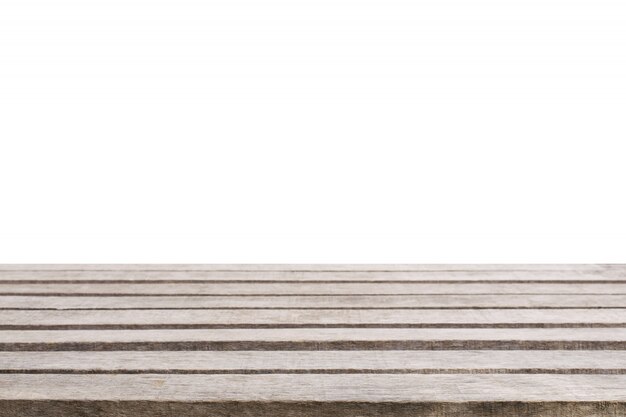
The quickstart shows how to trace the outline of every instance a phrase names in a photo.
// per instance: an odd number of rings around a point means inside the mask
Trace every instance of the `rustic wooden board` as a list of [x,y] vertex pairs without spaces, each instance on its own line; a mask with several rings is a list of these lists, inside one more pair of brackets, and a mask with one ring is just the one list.
[[464,401],[446,402],[424,401],[403,402],[311,401],[286,402],[270,401],[235,401],[229,402],[140,400],[136,401],[45,400],[0,400],[0,417],[26,416],[31,417],[47,416],[54,417],[115,416],[126,417],[171,417],[175,416],[196,417],[223,417],[227,416],[254,417],[326,417],[348,416],[369,417],[464,417],[472,416],[483,417],[521,416],[578,417],[623,417],[626,413],[626,407],[623,401],[547,401],[543,400],[531,401]]
[[439,327],[443,328],[460,327],[626,327],[626,309],[521,309],[511,310],[495,309],[385,310],[360,309],[356,310],[151,310],[0,310],[0,330],[21,329],[41,329],[47,327],[58,329],[83,328],[131,328],[195,328],[244,327],[248,328],[271,327],[301,327],[305,328],[324,327],[348,328],[353,327]]
[[530,329],[524,328],[502,329],[463,329],[437,328],[433,329],[379,328],[366,329],[360,328],[347,329],[339,328],[297,328],[293,329],[180,329],[136,330],[60,330],[0,331],[0,351],[85,350],[360,350],[375,349],[412,350],[535,349],[561,349],[566,350],[595,349],[626,349],[626,328],[570,328]]
[[517,351],[279,351],[188,351],[166,352],[161,351],[67,352],[0,352],[1,373],[212,373],[436,373],[519,373],[626,374],[626,351]]
[[235,284],[231,283],[208,284],[204,283],[138,283],[96,284],[92,283],[16,284],[0,284],[0,295],[123,295],[213,295],[322,295],[326,296],[351,295],[460,294],[626,294],[626,281],[618,284],[595,283],[591,284],[569,283],[552,284],[517,283],[382,283],[257,283],[253,285],[246,283]]
[[416,402],[505,401],[626,401],[626,375],[422,375],[418,374],[396,375],[367,374],[322,375],[316,374],[214,375],[57,375],[8,374],[0,376],[0,400],[19,398],[27,400],[71,400],[76,398],[76,388],[80,387],[81,400],[103,400],[202,401],[218,402],[238,401],[281,401]]
[[379,271],[373,270],[299,270],[295,271],[277,270],[191,270],[187,271],[175,269],[171,270],[138,269],[124,270],[44,270],[38,271],[0,270],[0,282],[116,282],[179,282],[275,282],[376,282],[463,282],[468,281],[489,282],[493,281],[518,282],[619,282],[626,280],[626,268],[613,268],[611,269],[565,270],[518,270],[480,269],[464,270],[455,269],[449,270],[400,270]]
[[117,417],[201,416],[310,417],[376,416],[487,417],[503,416],[600,417],[626,416],[626,265],[180,265],[0,265],[0,417],[112,416]]
[[352,295],[328,296],[105,296],[0,296],[0,309],[166,309],[348,309],[377,309],[477,308],[626,308],[626,294],[595,294],[537,295],[519,294],[512,295],[500,294],[461,294],[459,295],[434,295],[356,296]]
[[0,266],[0,271],[150,271],[285,271],[289,272],[298,271],[384,271],[488,271],[492,270],[509,271],[598,271],[624,268],[625,264],[71,264],[5,264]]

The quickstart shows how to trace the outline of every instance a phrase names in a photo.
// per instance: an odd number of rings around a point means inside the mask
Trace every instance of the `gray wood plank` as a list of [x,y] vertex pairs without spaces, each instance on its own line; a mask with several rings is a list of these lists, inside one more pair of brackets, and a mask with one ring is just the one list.
[[282,327],[360,327],[545,327],[598,327],[615,326],[626,327],[626,309],[570,309],[566,310],[546,309],[530,309],[508,310],[497,309],[419,310],[360,310],[137,310],[53,310],[0,310],[0,329],[21,328],[25,329],[42,327],[63,328],[85,328],[102,326],[119,327],[198,327]]
[[461,308],[465,307],[476,308],[626,308],[626,295],[601,294],[533,295],[507,295],[503,294],[481,295],[472,295],[356,296],[234,296],[116,296],[112,297],[84,296],[0,296],[0,309],[159,309],[226,308],[249,309],[253,308],[274,309],[311,309],[330,308],[335,309],[410,308]]
[[[175,416],[196,417],[219,416],[256,417],[414,417],[488,417],[521,416],[580,417],[623,417],[626,413],[626,403],[615,401],[500,401],[406,402],[305,401],[291,402],[263,401],[233,401],[229,402],[211,401],[160,401],[140,400],[136,401],[46,400],[0,400],[0,417],[80,417],[91,416],[124,417],[170,417]],[[163,381],[155,380],[155,384]]]
[[137,352],[129,351],[99,352],[0,352],[0,373],[15,372],[27,373],[41,371],[52,372],[116,372],[120,373],[149,372],[175,373],[196,372],[210,373],[255,371],[261,373],[317,372],[322,373],[412,372],[497,373],[523,372],[528,373],[626,373],[626,351],[518,351],[263,351],[193,351],[173,352],[151,351]]
[[626,401],[626,375],[427,375],[414,374],[402,375],[322,375],[318,374],[290,375],[281,374],[259,375],[53,375],[5,374],[0,376],[0,400],[86,400],[127,401],[131,400],[205,402],[255,401],[376,402],[422,402],[513,401]]
[[132,265],[0,265],[0,417],[123,416],[244,416],[267,417],[377,416],[488,417],[515,415],[563,417],[626,416],[626,265],[567,265]]
[[0,294],[5,295],[53,294],[58,295],[71,294],[94,295],[125,294],[152,295],[280,295],[353,295],[432,294],[626,294],[626,281],[619,284],[607,284],[601,283],[587,284],[573,283],[551,284],[521,283],[512,284],[490,283],[387,283],[383,284],[373,283],[360,283],[356,284],[336,283],[329,284],[317,283],[266,283],[244,284],[223,283],[217,284],[195,283],[155,283],[95,284],[91,283],[53,284],[0,284]]
[[504,329],[417,329],[305,328],[290,329],[178,329],[156,330],[34,330],[24,331],[10,330],[0,331],[0,351],[83,350],[368,350],[372,349],[385,350],[502,350],[525,349],[574,350],[626,350],[626,328],[614,328],[528,329],[524,328]]
[[491,270],[510,271],[578,271],[612,269],[625,267],[626,264],[0,264],[0,271],[399,271],[487,271]]
[[328,270],[310,270],[292,271],[270,270],[265,271],[239,270],[161,270],[157,269],[139,270],[42,270],[24,271],[0,270],[0,282],[25,282],[100,281],[108,282],[140,281],[191,282],[236,281],[325,282],[359,282],[464,281],[550,281],[580,281],[585,282],[622,281],[626,280],[626,269],[614,269],[582,270],[501,270],[495,269],[477,270],[392,270],[388,271]]

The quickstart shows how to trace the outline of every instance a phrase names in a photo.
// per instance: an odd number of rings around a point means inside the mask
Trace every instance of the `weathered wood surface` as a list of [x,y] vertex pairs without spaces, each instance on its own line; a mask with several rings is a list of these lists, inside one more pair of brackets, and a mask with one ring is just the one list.
[[437,402],[486,401],[626,401],[626,375],[466,375],[424,375],[416,374],[398,375],[364,374],[322,375],[318,374],[214,375],[95,375],[16,374],[12,375],[0,375],[0,400],[12,399],[17,393],[25,400],[75,400],[80,386],[80,399],[85,400],[106,400],[119,401],[128,400],[225,402],[230,401],[263,401],[298,402],[302,401],[341,402]]
[[449,328],[466,327],[470,328],[527,327],[626,327],[626,309],[483,309],[374,310],[370,309],[336,310],[196,310],[130,310],[0,310],[0,330],[41,330],[49,328],[62,329],[87,329],[91,327],[99,329],[134,328],[140,329],[157,328],[298,328],[335,327],[339,328],[366,327],[396,328],[401,327]]
[[374,271],[336,271],[324,270],[317,272],[309,270],[298,271],[264,270],[257,271],[211,270],[206,271],[198,270],[183,271],[179,270],[166,271],[152,270],[84,270],[72,270],[68,271],[56,270],[28,271],[0,270],[0,281],[17,283],[84,282],[115,282],[119,283],[130,282],[177,282],[236,283],[241,282],[252,283],[263,282],[296,283],[300,282],[319,283],[340,283],[415,282],[419,283],[458,282],[538,282],[573,283],[596,282],[618,283],[626,281],[626,274],[618,269],[571,271],[548,270],[544,271],[523,270],[505,271],[490,269],[486,270],[447,270],[393,270],[384,272]]
[[318,416],[567,416],[626,416],[626,266],[600,264],[588,265],[0,265],[0,416]]
[[309,328],[280,329],[168,329],[146,330],[54,330],[0,331],[0,351],[91,350],[369,350],[401,350],[410,349],[414,350],[531,349],[620,349],[626,349],[626,328],[547,328],[529,329],[525,328],[503,329],[448,329],[444,328],[426,329],[385,329],[375,328],[367,329]]
[[550,284],[524,283],[401,283],[256,283],[252,285],[248,283],[220,283],[216,284],[196,283],[129,283],[103,284],[85,283],[23,284],[3,283],[0,287],[0,295],[141,295],[199,295],[214,296],[227,295],[231,296],[254,295],[317,295],[328,296],[351,295],[421,295],[440,294],[444,295],[465,294],[626,294],[626,281],[617,284],[595,283],[569,283]]
[[300,271],[311,271],[315,272],[324,271],[375,271],[379,272],[398,271],[488,271],[494,270],[506,272],[515,271],[567,271],[571,272],[588,271],[623,270],[624,265],[616,264],[76,264],[72,265],[62,264],[5,264],[0,266],[0,271],[106,271],[209,271],[285,271],[289,272]]
[[0,309],[167,309],[300,309],[370,309],[487,308],[540,308],[544,309],[591,308],[606,309],[613,308],[626,309],[626,294],[566,294],[535,295],[521,294],[473,294],[469,295],[433,295],[355,296],[351,295],[335,296],[107,296],[0,296]]
[[1,373],[11,373],[197,373],[388,373],[505,373],[622,374],[626,374],[626,351],[562,351],[558,350],[512,351],[445,351],[432,350],[428,351],[182,351],[178,352],[146,351],[83,352],[79,351],[61,352],[0,352]]

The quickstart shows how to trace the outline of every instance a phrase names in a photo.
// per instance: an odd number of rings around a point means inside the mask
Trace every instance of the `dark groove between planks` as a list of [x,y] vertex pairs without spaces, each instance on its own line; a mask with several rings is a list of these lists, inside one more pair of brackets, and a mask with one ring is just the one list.
[[222,324],[187,324],[183,323],[177,324],[71,324],[49,325],[0,325],[0,330],[138,330],[161,329],[288,329],[311,328],[370,328],[374,329],[395,328],[419,328],[434,329],[457,328],[482,329],[495,328],[509,328],[513,329],[521,328],[626,328],[626,322],[622,323],[383,323],[328,323],[302,323],[294,324],[290,323],[280,324],[239,323],[233,324],[228,323]]
[[389,369],[349,369],[344,368],[336,369],[282,369],[165,369],[132,369],[114,370],[92,369],[0,369],[0,374],[58,374],[95,375],[100,374],[104,375],[129,374],[175,374],[240,375],[285,374],[551,374],[574,375],[626,375],[626,369],[622,368],[569,368],[565,369],[545,368],[493,368],[483,369],[461,368]]
[[[437,273],[455,272],[488,273],[500,272],[504,273],[517,272],[529,272],[538,274],[559,271],[554,269],[518,269],[514,268],[510,269],[469,269],[465,268],[451,269],[361,269],[253,269],[156,269],[119,269],[113,268],[111,269],[0,269],[0,272],[13,273],[42,273],[40,272],[51,273],[77,272],[81,273],[102,272],[116,273],[121,272],[133,273],[146,272],[165,273],[163,272],[184,273],[229,273],[233,272],[256,273],[348,273],[354,272],[363,273]],[[610,271],[610,269],[597,268],[584,271],[590,273],[601,273]],[[571,271],[566,271],[571,272],[573,276],[575,274]]]
[[502,280],[449,280],[443,281],[434,279],[428,280],[296,280],[209,280],[203,279],[191,280],[140,279],[114,280],[105,280],[101,279],[85,280],[65,280],[61,279],[57,280],[0,280],[0,286],[4,284],[110,284],[278,284],[390,284],[622,284],[626,285],[626,280],[569,280],[565,279],[543,280],[528,280],[524,279]]
[[497,401],[491,402],[432,402],[410,403],[384,402],[373,403],[345,402],[315,402],[309,401],[279,402],[271,401],[239,402],[231,401],[217,402],[129,401],[59,401],[38,400],[24,401],[14,401],[0,400],[0,417],[31,416],[65,417],[107,416],[158,417],[184,416],[189,417],[226,416],[249,417],[327,417],[348,416],[371,417],[469,417],[474,416],[487,417],[520,416],[581,417],[585,416],[624,417],[626,413],[626,403],[606,401],[589,401],[571,402],[563,401],[529,402],[520,401],[508,402]]
[[354,294],[321,293],[311,294],[300,294],[296,293],[278,294],[267,293],[261,294],[223,294],[201,293],[58,293],[46,292],[42,293],[34,292],[0,292],[0,296],[22,296],[45,297],[243,297],[247,298],[260,297],[348,297],[394,297],[417,296],[462,296],[466,295],[479,296],[484,296],[489,295],[498,296],[511,295],[515,296],[550,295],[566,296],[577,295],[626,295],[626,293],[555,293],[551,292],[535,293],[404,293],[400,294],[396,293],[386,293],[370,294],[366,293]]
[[557,307],[551,306],[509,306],[505,307],[499,306],[454,306],[402,307],[294,307],[128,307],[130,308],[114,307],[58,308],[38,308],[2,307],[0,310],[17,311],[117,311],[140,310],[297,310],[402,310],[457,310],[461,309],[482,310],[514,310],[539,309],[556,310],[583,309],[626,309],[626,305],[622,306],[561,306]]
[[238,350],[255,351],[316,351],[347,350],[626,350],[626,341],[592,341],[584,340],[580,341],[544,340],[391,340],[369,341],[246,341],[203,341],[141,342],[63,342],[41,343],[0,343],[0,351],[185,351],[189,350],[208,351],[234,351]]

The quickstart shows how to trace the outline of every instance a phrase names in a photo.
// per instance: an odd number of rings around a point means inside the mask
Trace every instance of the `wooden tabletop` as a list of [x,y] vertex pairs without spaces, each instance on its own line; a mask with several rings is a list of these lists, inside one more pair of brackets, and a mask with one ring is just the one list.
[[0,417],[93,416],[243,416],[267,417],[378,416],[487,417],[496,416],[626,416],[626,265],[0,265]]

